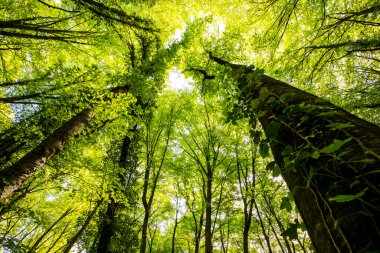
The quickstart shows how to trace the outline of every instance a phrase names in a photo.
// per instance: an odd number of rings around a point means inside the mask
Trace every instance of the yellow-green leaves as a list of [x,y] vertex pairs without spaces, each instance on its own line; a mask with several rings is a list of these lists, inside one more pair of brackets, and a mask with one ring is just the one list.
[[352,139],[351,137],[344,140],[334,139],[332,143],[324,148],[323,148],[318,152],[323,153],[329,154],[337,151],[345,144],[351,141]]
[[339,195],[334,197],[330,197],[329,199],[330,201],[341,202],[348,202],[352,201],[356,199],[358,199],[363,196],[368,189],[367,187],[360,192],[356,194],[352,195]]

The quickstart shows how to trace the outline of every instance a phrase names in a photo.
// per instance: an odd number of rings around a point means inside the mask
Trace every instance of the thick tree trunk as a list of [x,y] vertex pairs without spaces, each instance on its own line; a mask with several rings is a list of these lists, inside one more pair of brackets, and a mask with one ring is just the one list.
[[4,199],[20,187],[22,183],[28,179],[31,176],[52,157],[60,151],[61,151],[68,140],[77,133],[91,120],[93,112],[91,109],[84,109],[70,120],[56,130],[47,138],[13,165],[0,172],[0,178],[2,179],[0,182],[0,200]]
[[[110,248],[111,239],[115,232],[114,225],[115,225],[116,217],[117,212],[121,205],[115,201],[111,193],[110,198],[110,203],[108,203],[106,212],[101,224],[101,228],[98,245],[97,250],[98,253],[108,253],[112,252]],[[119,162],[119,166],[122,168],[127,168],[127,158],[129,154],[129,150],[131,143],[131,138],[128,136],[126,136],[123,141]],[[125,177],[124,173],[119,173],[118,175],[121,185],[125,185]],[[135,133],[136,126],[130,131]]]
[[272,78],[264,75],[258,77],[261,82],[254,83],[250,81],[255,74],[253,70],[243,66],[232,64],[215,57],[210,54],[211,58],[218,63],[232,68],[240,88],[245,87],[249,92],[243,100],[258,117],[270,142],[271,149],[277,163],[280,167],[282,175],[294,197],[297,206],[300,212],[316,250],[321,253],[336,252],[352,252],[376,250],[380,249],[380,210],[380,191],[379,187],[380,177],[379,169],[380,165],[380,131],[379,127],[357,117],[338,107],[315,96]]
[[[294,196],[295,201],[315,246],[318,252],[356,252],[360,250],[379,249],[380,245],[378,239],[380,235],[379,189],[378,185],[380,181],[379,173],[375,173],[380,164],[380,129],[376,126],[369,123],[327,102],[319,103],[316,97],[269,77],[263,77],[264,86],[273,94],[279,97],[284,94],[294,91],[295,96],[283,106],[274,105],[266,108],[266,114],[259,119],[267,134],[272,126],[278,123],[280,127],[271,142],[272,151],[275,158],[282,171],[283,176]],[[353,199],[352,201],[339,203],[328,199],[341,195],[351,197],[361,193],[365,194],[359,199]],[[350,140],[347,144],[334,152],[323,148],[331,146],[334,140]],[[283,152],[287,146],[291,146],[296,154],[287,157],[298,163],[292,168]],[[306,111],[282,113],[289,108],[295,108],[302,104]],[[310,156],[302,159],[302,152],[308,152]],[[312,154],[319,155],[318,159],[311,157]],[[369,178],[367,174],[372,174]]]
[[[18,161],[11,166],[0,172],[0,201],[4,199],[20,187],[22,183],[26,181],[31,176],[51,158],[63,149],[67,141],[81,130],[93,117],[93,109],[87,108],[79,112],[79,113],[56,130],[37,146]],[[115,87],[110,90],[116,98],[120,94],[129,92],[129,86],[118,86],[120,87]]]
[[101,229],[100,234],[97,250],[98,253],[107,253],[111,252],[109,247],[110,245],[111,239],[114,233],[114,228],[113,228],[115,220],[116,212],[118,205],[112,198],[110,203],[108,203],[106,212],[102,221]]

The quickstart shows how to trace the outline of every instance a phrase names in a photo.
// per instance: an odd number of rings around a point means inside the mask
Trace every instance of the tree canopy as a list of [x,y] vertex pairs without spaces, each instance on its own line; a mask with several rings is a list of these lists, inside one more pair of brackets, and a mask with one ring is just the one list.
[[7,252],[225,252],[380,252],[380,127],[380,4],[376,1],[271,0],[187,1],[151,0],[147,1],[91,0],[1,0],[0,9],[0,252]]

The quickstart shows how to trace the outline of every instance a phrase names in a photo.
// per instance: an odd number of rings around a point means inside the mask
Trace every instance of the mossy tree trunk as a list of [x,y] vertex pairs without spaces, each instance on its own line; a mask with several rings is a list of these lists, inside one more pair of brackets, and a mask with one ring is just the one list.
[[293,196],[317,252],[325,253],[332,252],[362,252],[380,249],[380,188],[380,128],[351,114],[335,105],[285,83],[264,75],[248,67],[227,62],[210,54],[211,59],[220,64],[232,69],[232,75],[238,83],[239,88],[245,91],[240,97],[240,101],[246,114],[250,115],[255,114],[259,120],[265,132],[274,157]]
[[[117,214],[120,209],[124,207],[125,208],[122,204],[115,200],[112,194],[110,194],[110,201],[107,205],[107,208],[101,223],[100,228],[100,232],[98,245],[97,250],[98,253],[108,253],[112,252],[111,247],[110,249],[111,240],[115,233],[115,227],[117,220]],[[132,143],[131,137],[127,136],[123,140],[121,147],[119,163],[120,168],[127,170],[129,165],[127,161],[131,159],[128,156],[130,155],[131,141]],[[119,182],[122,186],[126,187],[126,179],[125,181],[127,171],[118,173]],[[132,133],[136,132],[136,125],[130,132]]]

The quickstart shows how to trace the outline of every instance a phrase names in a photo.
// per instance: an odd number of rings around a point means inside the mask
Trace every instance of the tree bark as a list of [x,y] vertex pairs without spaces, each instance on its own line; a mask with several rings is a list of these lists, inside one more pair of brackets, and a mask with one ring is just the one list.
[[114,228],[113,228],[115,221],[116,213],[118,206],[118,204],[112,199],[111,198],[111,202],[107,204],[107,209],[103,219],[102,222],[98,245],[97,250],[98,253],[107,253],[111,252],[110,247],[111,239],[114,234]]
[[231,68],[240,88],[248,88],[250,94],[245,94],[244,101],[258,117],[270,142],[271,149],[277,163],[281,169],[281,173],[294,197],[296,203],[317,252],[325,253],[332,252],[354,252],[376,250],[380,249],[380,210],[380,192],[379,188],[380,176],[378,169],[380,165],[380,131],[379,127],[357,117],[338,107],[315,96],[268,76],[262,75],[258,77],[261,82],[249,83],[256,71],[245,66],[229,63],[210,54],[210,57],[216,62]]
[[[36,147],[11,166],[1,171],[0,172],[0,201],[3,200],[20,187],[22,183],[26,181],[31,176],[52,157],[60,152],[64,147],[68,140],[80,131],[85,126],[89,123],[93,116],[93,109],[89,108],[84,109],[71,119],[57,129]],[[121,86],[110,89],[116,98],[120,94],[129,92],[129,86]]]
[[[111,253],[110,245],[111,243],[111,239],[115,232],[114,226],[116,221],[116,216],[117,212],[121,205],[115,201],[111,193],[110,198],[110,203],[107,204],[107,209],[104,217],[102,221],[101,228],[98,245],[97,250],[98,253]],[[122,168],[127,168],[127,158],[129,154],[129,150],[131,143],[131,138],[128,136],[126,136],[123,141],[119,162],[119,166]],[[125,186],[124,185],[125,181],[125,176],[123,173],[119,173],[118,175],[121,185]],[[136,132],[136,126],[135,126],[130,132]]]
[[0,172],[0,177],[3,181],[0,181],[0,200],[4,199],[20,187],[22,183],[30,177],[52,157],[56,154],[61,151],[68,140],[77,133],[91,120],[93,112],[91,109],[84,109],[70,120],[56,130],[47,138],[13,165]]
[[149,209],[145,209],[144,216],[143,224],[142,229],[142,235],[140,249],[140,253],[144,253],[146,252],[147,240],[147,235],[148,225],[150,213],[150,207]]
[[172,235],[171,246],[171,253],[175,253],[175,246],[176,232],[178,225],[178,210],[176,210],[175,221]]
[[209,169],[209,172],[207,176],[206,195],[205,202],[206,206],[205,215],[205,252],[208,253],[212,253],[213,249],[212,240],[212,216],[211,218],[212,212],[212,178],[213,176]]

